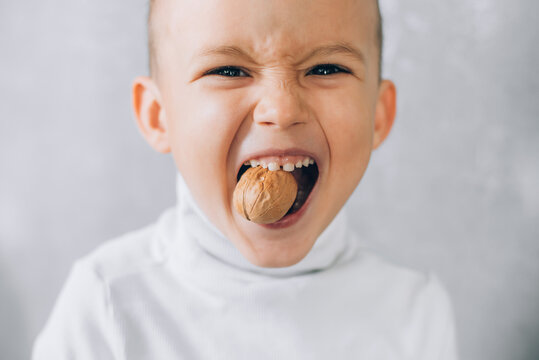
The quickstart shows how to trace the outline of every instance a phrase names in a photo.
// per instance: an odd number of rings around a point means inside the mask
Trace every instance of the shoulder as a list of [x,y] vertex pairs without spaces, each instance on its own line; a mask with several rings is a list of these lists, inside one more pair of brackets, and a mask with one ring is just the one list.
[[73,268],[72,272],[91,272],[105,283],[109,283],[121,278],[139,273],[144,272],[153,267],[158,266],[164,261],[162,243],[159,237],[159,227],[164,218],[169,215],[170,210],[164,213],[159,220],[142,228],[127,233],[107,241],[85,256],[77,260]]
[[366,249],[361,249],[355,259],[350,262],[348,269],[343,269],[347,276],[346,283],[353,284],[351,292],[359,294],[360,301],[368,308],[378,309],[380,313],[380,319],[384,319],[384,325],[393,326],[395,321],[401,324],[412,324],[416,326],[443,329],[452,317],[453,310],[448,292],[437,275],[430,271],[421,271],[396,264],[386,260]]
[[158,233],[159,224],[169,211],[167,211],[156,223],[107,241],[87,255],[75,261],[45,325],[34,344],[33,359],[61,359],[84,358],[107,359],[118,358],[122,351],[122,332],[118,327],[112,291],[115,284],[125,279],[130,281],[149,270],[160,265],[163,260]]
[[95,311],[98,307],[105,312],[109,312],[110,302],[110,288],[113,283],[120,279],[133,275],[137,275],[163,262],[159,250],[159,243],[157,233],[158,222],[157,222],[107,241],[88,254],[76,260],[73,264],[58,298],[55,308],[65,310],[73,308],[72,310],[81,313]]
[[400,294],[402,296],[413,297],[415,298],[420,297],[430,299],[442,303],[447,303],[449,299],[447,292],[444,286],[437,275],[431,271],[422,271],[399,265],[384,259],[368,250],[362,250],[359,255],[356,264],[359,268],[360,278],[365,278],[364,281],[369,280],[378,284],[393,295]]
[[359,286],[365,286],[373,302],[383,313],[380,317],[388,327],[406,335],[402,341],[410,348],[416,348],[416,354],[426,354],[415,358],[448,359],[456,359],[456,341],[453,306],[448,292],[439,277],[433,271],[420,271],[395,264],[383,259],[369,251],[363,251],[357,264],[363,269]]

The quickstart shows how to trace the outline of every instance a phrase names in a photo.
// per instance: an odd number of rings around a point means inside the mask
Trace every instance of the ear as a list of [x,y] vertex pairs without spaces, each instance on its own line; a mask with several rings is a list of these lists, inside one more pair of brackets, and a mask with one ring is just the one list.
[[170,147],[166,123],[166,116],[162,104],[160,93],[158,87],[152,79],[148,77],[137,77],[134,81],[132,90],[133,106],[137,122],[139,129],[146,140],[155,150],[162,153],[166,153],[170,152]]
[[373,149],[378,148],[388,135],[393,125],[396,112],[396,88],[394,83],[389,80],[384,80],[380,83],[378,97],[375,113],[374,134],[373,145]]

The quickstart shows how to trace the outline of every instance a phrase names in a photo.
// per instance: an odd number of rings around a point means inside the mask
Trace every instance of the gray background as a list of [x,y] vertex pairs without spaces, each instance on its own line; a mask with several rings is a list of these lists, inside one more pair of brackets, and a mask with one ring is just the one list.
[[[348,205],[357,212],[356,228],[366,244],[399,264],[437,272],[453,297],[462,359],[517,360],[539,360],[539,98],[538,1],[467,0],[453,1],[386,0],[381,2],[386,23],[385,75],[395,80],[399,91],[399,111],[394,130],[386,144],[374,154],[366,176]],[[147,73],[145,24],[146,0],[96,0],[0,1],[0,346],[2,359],[27,359],[34,338],[43,325],[73,261],[110,238],[152,222],[164,208],[174,203],[174,167],[170,157],[152,152],[137,132],[130,106],[130,85],[134,76]]]

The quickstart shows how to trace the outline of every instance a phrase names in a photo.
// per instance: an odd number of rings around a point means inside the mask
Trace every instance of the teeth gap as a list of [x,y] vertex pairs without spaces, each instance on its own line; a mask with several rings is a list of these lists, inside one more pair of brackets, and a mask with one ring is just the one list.
[[302,160],[300,160],[295,163],[290,162],[286,163],[281,166],[276,162],[269,162],[261,161],[254,159],[244,162],[243,165],[253,167],[261,166],[272,171],[274,171],[282,169],[286,171],[292,171],[296,168],[308,167],[311,165],[315,164],[314,159],[307,157]]

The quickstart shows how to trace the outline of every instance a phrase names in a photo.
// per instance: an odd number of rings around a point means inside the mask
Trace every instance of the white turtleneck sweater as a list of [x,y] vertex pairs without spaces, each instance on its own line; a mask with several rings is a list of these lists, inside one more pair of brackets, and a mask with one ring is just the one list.
[[178,205],[163,214],[156,224],[107,243],[75,264],[44,329],[35,342],[33,360],[109,360],[228,359],[232,360],[257,359],[453,360],[457,359],[452,309],[447,294],[436,277],[388,264],[359,246],[358,241],[347,225],[345,212],[341,211],[319,238],[307,256],[293,267],[275,269],[261,268],[250,264],[228,240],[211,224],[195,203],[182,177],[178,175]]

